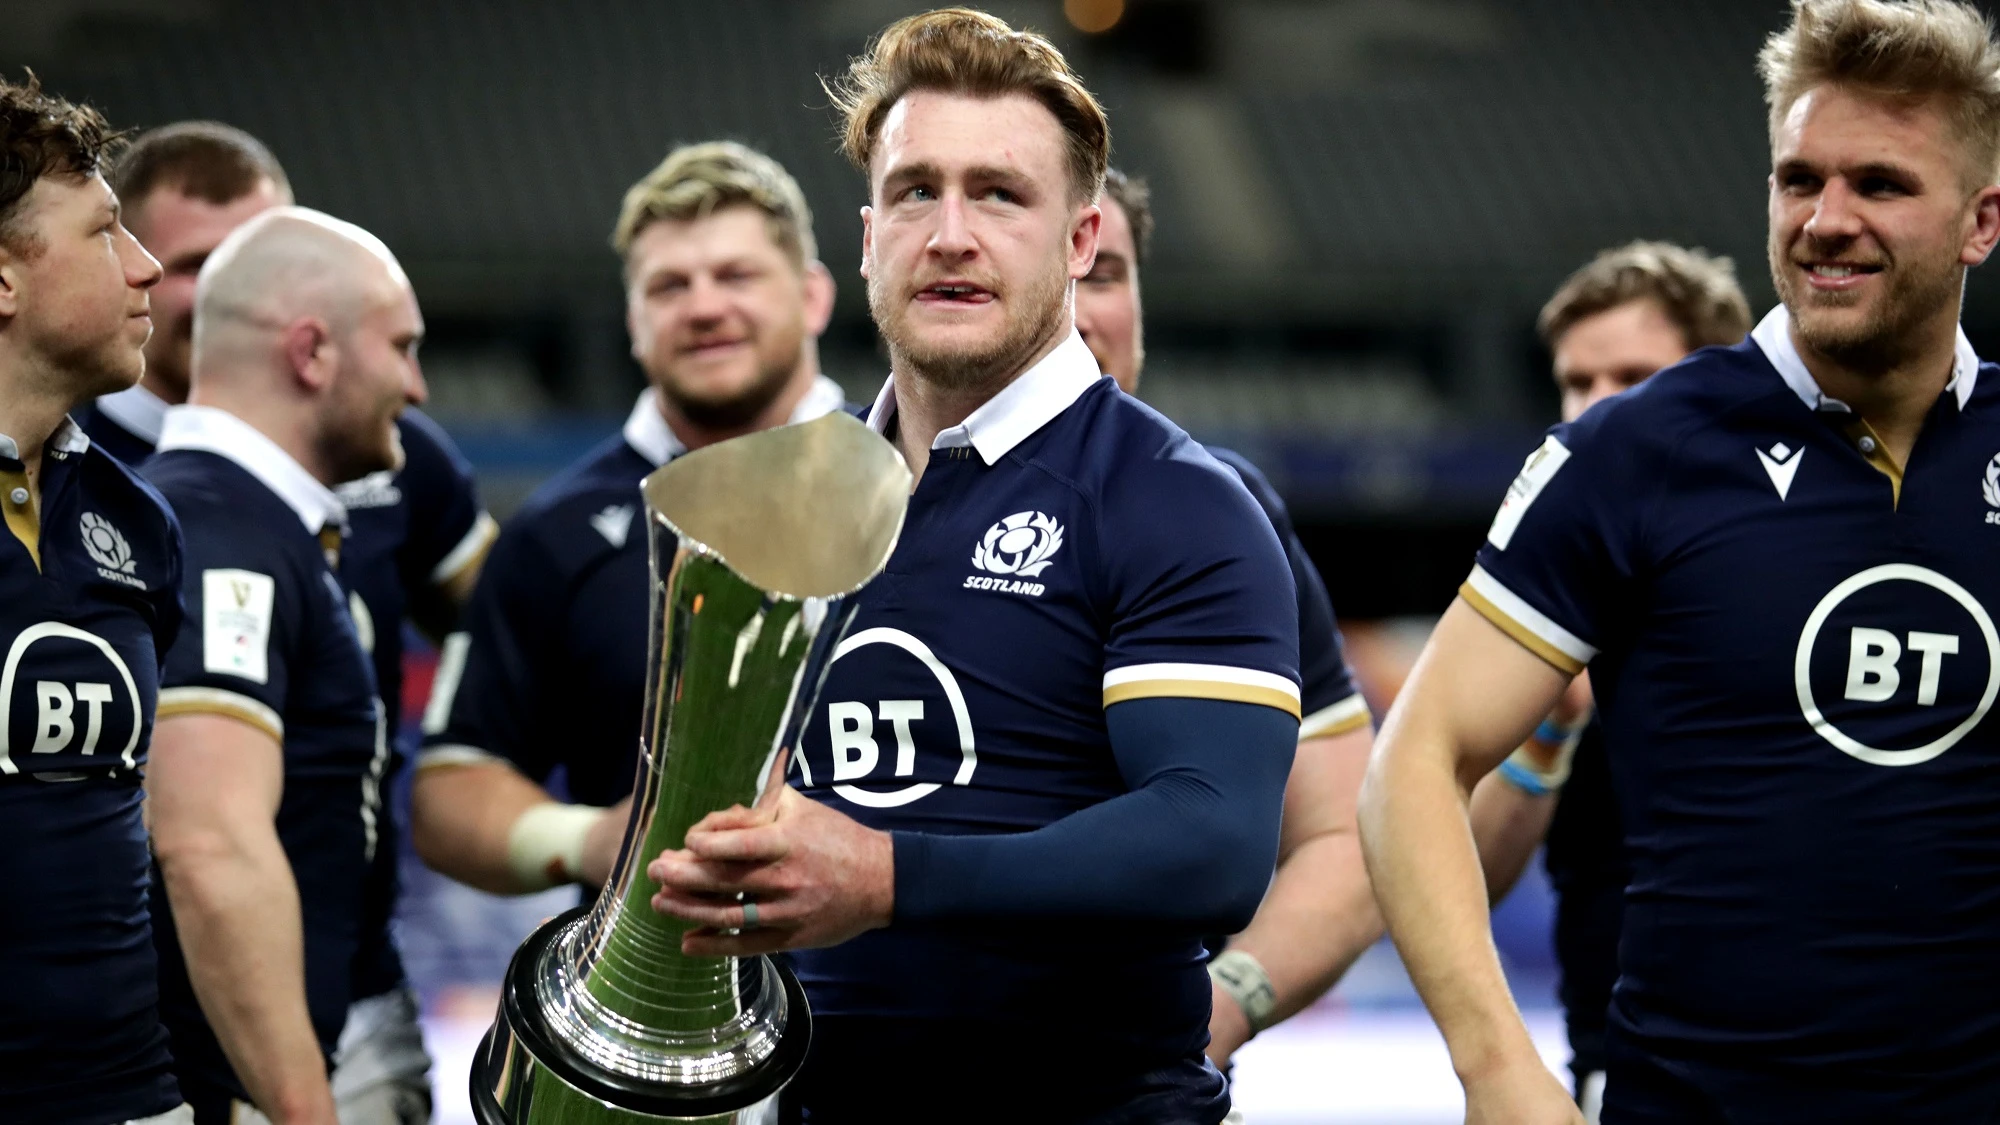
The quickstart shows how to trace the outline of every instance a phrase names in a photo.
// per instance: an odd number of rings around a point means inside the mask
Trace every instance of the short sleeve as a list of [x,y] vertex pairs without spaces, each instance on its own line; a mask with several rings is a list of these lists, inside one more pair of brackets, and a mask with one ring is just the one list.
[[1272,526],[1234,473],[1185,440],[1142,469],[1120,474],[1106,491],[1098,521],[1110,602],[1103,688],[1103,706],[1140,698],[1203,698],[1259,704],[1300,716],[1298,613],[1290,569]]
[[399,423],[406,463],[396,479],[409,511],[408,532],[398,551],[398,565],[406,589],[414,591],[444,585],[481,562],[497,536],[498,526],[481,505],[472,468],[441,428],[426,416],[408,410]]
[[283,741],[283,716],[293,656],[301,640],[311,598],[331,596],[307,585],[323,580],[289,557],[280,538],[234,526],[197,511],[181,513],[187,544],[180,594],[187,615],[164,661],[158,705],[159,718],[192,713],[216,713],[241,720]]
[[1284,502],[1270,482],[1252,463],[1233,451],[1211,448],[1211,453],[1235,471],[1263,511],[1284,550],[1296,591],[1298,616],[1302,717],[1298,738],[1303,739],[1343,734],[1369,726],[1373,718],[1344,658],[1344,646],[1331,599],[1321,575],[1300,540]]
[[419,768],[500,757],[537,782],[544,780],[557,764],[552,739],[545,736],[546,685],[556,679],[546,663],[555,657],[563,610],[555,585],[556,568],[527,528],[517,523],[502,533],[484,567],[463,620],[465,629],[446,638],[422,724],[424,739]]
[[1642,499],[1633,443],[1617,441],[1606,422],[1613,412],[1600,408],[1576,423],[1554,428],[1528,459],[1508,490],[1460,595],[1469,605],[1538,656],[1567,673],[1579,673],[1595,656],[1615,624],[1635,571],[1637,511]]

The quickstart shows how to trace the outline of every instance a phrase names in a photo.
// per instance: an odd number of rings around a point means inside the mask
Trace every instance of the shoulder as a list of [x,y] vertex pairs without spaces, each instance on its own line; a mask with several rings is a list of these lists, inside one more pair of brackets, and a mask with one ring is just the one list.
[[619,437],[610,438],[536,489],[503,527],[495,555],[521,550],[529,542],[551,557],[580,566],[601,553],[623,547],[635,533],[643,540],[642,501],[639,484],[654,468]]
[[1612,453],[1615,459],[1631,461],[1631,454],[1668,453],[1693,433],[1721,423],[1739,410],[1773,397],[1792,394],[1758,346],[1748,339],[1734,346],[1702,348],[1636,387],[1599,403],[1575,421],[1552,431],[1571,452]]
[[1254,464],[1237,452],[1219,446],[1207,445],[1205,450],[1219,462],[1235,472],[1251,496],[1275,526],[1289,526],[1289,513],[1282,499],[1268,479]]
[[305,531],[293,509],[249,473],[224,457],[198,450],[170,450],[155,455],[143,466],[142,474],[171,508],[183,531],[191,567],[220,565],[226,559],[272,560],[302,554],[316,556],[318,545]]
[[444,429],[426,415],[414,409],[406,409],[399,418],[397,424],[405,455],[405,464],[400,474],[407,477],[456,476],[471,476],[470,465]]

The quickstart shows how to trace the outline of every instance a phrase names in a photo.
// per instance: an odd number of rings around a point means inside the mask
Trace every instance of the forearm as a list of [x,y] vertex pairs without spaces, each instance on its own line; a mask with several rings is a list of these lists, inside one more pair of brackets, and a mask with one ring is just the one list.
[[1473,791],[1469,808],[1470,827],[1478,852],[1490,903],[1496,904],[1511,891],[1545,837],[1560,793],[1530,795],[1495,771],[1480,780]]
[[1328,991],[1362,953],[1382,935],[1383,925],[1361,854],[1358,837],[1351,832],[1321,836],[1303,843],[1281,862],[1269,891],[1248,928],[1230,940],[1227,947],[1250,953],[1263,966],[1276,998],[1269,1022],[1278,1022],[1302,1010]]
[[1491,935],[1486,887],[1468,821],[1466,789],[1449,765],[1452,755],[1411,746],[1425,737],[1413,731],[1400,735],[1406,743],[1376,757],[1363,791],[1361,813],[1364,849],[1377,898],[1407,970],[1446,1040],[1460,1077],[1477,1075],[1534,1048],[1510,993]]
[[323,1052],[307,1008],[299,898],[292,872],[274,832],[247,832],[224,844],[160,856],[163,878],[192,985],[205,1016],[253,1103],[277,1123],[335,1121]]
[[[470,764],[419,765],[412,792],[412,834],[417,852],[431,868],[480,890],[506,895],[530,893],[582,877],[584,843],[578,835],[579,825],[595,819],[589,806],[561,806],[544,789],[505,763],[495,761]],[[522,839],[523,832],[554,838]],[[524,824],[523,818],[533,810],[536,818]]]
[[1095,923],[1142,922],[1200,932],[1230,932],[1246,926],[1268,886],[1276,858],[1280,812],[1297,732],[1296,718],[1274,708],[1204,700],[1150,699],[1119,703],[1107,712],[1107,725],[1130,791],[1032,831],[1005,835],[957,836],[895,833],[895,913],[898,920],[1009,919]]

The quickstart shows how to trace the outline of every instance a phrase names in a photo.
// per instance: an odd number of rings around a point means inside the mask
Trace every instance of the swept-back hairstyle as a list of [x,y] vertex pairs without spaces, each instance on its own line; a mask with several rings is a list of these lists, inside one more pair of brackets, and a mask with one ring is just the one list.
[[995,16],[968,8],[947,8],[907,17],[888,26],[850,66],[842,79],[823,83],[844,120],[842,152],[866,174],[877,144],[883,119],[897,102],[913,91],[925,90],[984,97],[1026,94],[1049,109],[1064,131],[1073,199],[1095,200],[1101,191],[1110,151],[1110,130],[1103,108],[1049,40],[1033,32],[1016,30]]
[[32,255],[39,252],[39,244],[19,224],[21,205],[37,181],[46,177],[87,177],[97,173],[118,137],[101,114],[87,106],[75,104],[42,91],[38,78],[31,71],[24,85],[0,80],[0,243],[17,252]]
[[1537,322],[1542,340],[1553,348],[1565,333],[1584,319],[1634,301],[1653,300],[1680,331],[1687,349],[1739,343],[1751,329],[1751,314],[1730,259],[1664,242],[1639,241],[1604,251],[1570,277],[1543,308]]
[[1768,39],[1758,56],[1758,67],[1766,88],[1773,137],[1797,100],[1811,89],[1830,84],[1900,101],[1939,100],[1966,149],[1969,183],[1985,186],[2000,178],[2000,46],[1995,46],[1993,25],[1978,9],[1959,0],[1793,0],[1793,24]]
[[291,203],[292,193],[288,178],[276,158],[260,140],[238,128],[216,121],[192,120],[166,125],[143,132],[122,152],[106,175],[113,189],[128,206],[136,205],[158,188],[169,188],[214,205],[229,204],[252,193],[262,181],[268,180],[277,188],[281,203]]

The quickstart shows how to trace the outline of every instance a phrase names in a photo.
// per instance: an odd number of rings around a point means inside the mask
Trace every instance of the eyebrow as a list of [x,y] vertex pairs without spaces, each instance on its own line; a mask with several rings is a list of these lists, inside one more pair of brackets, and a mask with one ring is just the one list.
[[[899,185],[918,180],[941,180],[946,178],[944,170],[933,162],[921,161],[893,170],[885,176],[885,185]],[[993,165],[974,165],[963,169],[962,178],[973,181],[997,181],[1015,184],[1025,183],[1029,179],[1021,170]]]
[[[1880,177],[1922,183],[1924,178],[1914,169],[1897,163],[1877,160],[1864,162],[1850,167],[1835,167],[1837,173],[1851,179],[1870,177]],[[1824,167],[1816,162],[1797,155],[1776,162],[1774,172],[1801,171],[1819,171]]]

